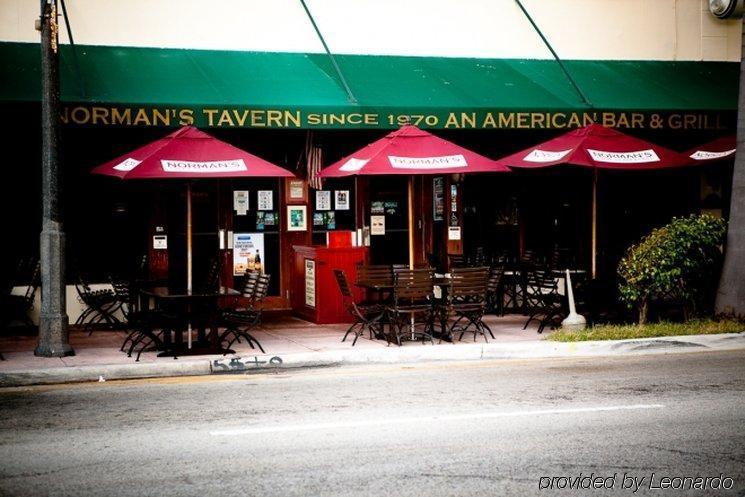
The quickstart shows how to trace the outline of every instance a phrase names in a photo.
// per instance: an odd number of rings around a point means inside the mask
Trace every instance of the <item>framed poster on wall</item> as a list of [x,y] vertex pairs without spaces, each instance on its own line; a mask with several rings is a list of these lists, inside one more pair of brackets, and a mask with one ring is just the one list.
[[233,191],[234,201],[234,210],[236,213],[236,215],[246,215],[249,208],[249,192],[245,190],[237,190]]
[[273,211],[273,192],[270,190],[259,190],[257,194],[257,210],[262,211]]
[[349,190],[336,190],[335,193],[335,210],[349,210],[350,207],[349,202]]
[[370,235],[385,235],[385,215],[372,215],[370,223]]
[[264,272],[264,261],[261,257],[265,257],[264,242],[264,233],[233,233],[233,272],[234,276],[242,276],[247,270],[254,271]]
[[297,204],[307,202],[307,184],[304,180],[294,178],[286,181],[286,187],[285,194],[287,203],[290,204],[294,203]]
[[287,206],[287,231],[307,231],[307,209],[305,205],[299,206],[291,206]]
[[331,191],[325,190],[317,190],[316,193],[316,211],[327,211],[331,210]]

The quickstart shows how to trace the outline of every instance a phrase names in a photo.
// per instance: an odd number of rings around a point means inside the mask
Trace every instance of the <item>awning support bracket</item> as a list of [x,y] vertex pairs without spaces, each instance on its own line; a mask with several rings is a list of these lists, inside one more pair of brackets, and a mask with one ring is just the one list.
[[593,105],[586,96],[574,79],[561,59],[545,36],[537,25],[520,0],[514,0],[517,4],[545,45],[551,53],[556,61],[575,90],[580,97],[584,104],[588,105],[589,107],[593,107]]
[[77,54],[77,50],[75,45],[72,31],[66,7],[65,0],[60,0],[64,19],[73,57],[73,61],[80,86],[81,93],[83,97],[86,97],[86,93],[85,82],[83,78]]
[[301,3],[309,19],[331,62],[347,94],[349,102],[355,104],[358,102],[347,82],[334,56],[330,50],[308,7],[307,6],[305,0],[300,0]]

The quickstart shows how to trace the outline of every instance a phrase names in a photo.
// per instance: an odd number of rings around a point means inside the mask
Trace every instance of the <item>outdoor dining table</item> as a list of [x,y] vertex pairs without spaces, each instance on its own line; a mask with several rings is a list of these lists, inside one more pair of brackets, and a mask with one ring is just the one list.
[[[219,323],[220,301],[230,298],[236,298],[241,295],[240,291],[225,287],[220,287],[217,291],[209,292],[194,291],[189,293],[183,289],[163,287],[140,289],[141,294],[154,304],[154,310],[174,316],[174,321],[182,324],[174,330],[174,336],[172,342],[169,333],[164,334],[163,341],[163,349],[157,357],[177,357],[181,355],[222,354],[235,352],[232,350],[223,348],[219,340]],[[194,328],[198,329],[197,340],[192,344],[190,330]],[[187,342],[183,338],[183,332],[188,332]]]
[[[354,285],[379,295],[387,293],[392,293],[394,290],[394,284],[393,280],[359,280]],[[443,275],[433,277],[433,286],[440,288],[442,293],[439,300],[443,301],[447,296],[447,292],[452,284],[451,278]],[[447,341],[452,341],[452,338],[447,331],[447,312],[440,312],[440,323],[441,329],[440,334],[436,337]]]
[[503,272],[503,277],[500,285],[498,298],[503,300],[508,299],[503,305],[505,310],[518,311],[524,314],[527,313],[525,296],[527,292],[527,282],[524,276],[524,272],[519,269],[508,269]]

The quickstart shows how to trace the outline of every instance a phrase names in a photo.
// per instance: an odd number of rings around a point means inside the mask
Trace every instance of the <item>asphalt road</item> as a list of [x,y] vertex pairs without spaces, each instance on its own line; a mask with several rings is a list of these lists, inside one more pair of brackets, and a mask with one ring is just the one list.
[[[570,360],[492,361],[296,371],[292,373],[123,382],[0,390],[0,495],[46,496],[263,496],[317,496],[360,495],[381,497],[486,495],[744,495],[745,488],[745,351]],[[732,486],[731,490],[661,490],[648,487],[653,473],[652,487],[664,485],[663,477],[725,476],[718,486]],[[570,479],[591,474],[613,490],[556,489]],[[645,478],[636,493],[629,487],[633,478]],[[571,480],[586,485],[590,480]]]

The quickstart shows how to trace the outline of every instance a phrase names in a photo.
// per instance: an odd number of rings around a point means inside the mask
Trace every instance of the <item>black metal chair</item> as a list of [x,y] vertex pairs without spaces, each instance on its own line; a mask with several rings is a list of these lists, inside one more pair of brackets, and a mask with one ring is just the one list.
[[391,332],[386,336],[389,344],[393,337],[397,344],[401,346],[401,339],[408,336],[414,338],[419,337],[423,340],[428,339],[434,344],[433,334],[434,330],[435,311],[434,306],[434,271],[430,269],[396,270],[394,277],[393,306],[386,308],[391,320]]
[[348,282],[346,275],[343,270],[335,269],[333,271],[345,306],[350,315],[356,320],[347,330],[342,340],[343,343],[350,333],[354,333],[355,337],[353,341],[352,346],[356,344],[357,339],[364,334],[365,330],[369,331],[370,339],[380,334],[383,330],[374,328],[379,325],[384,315],[385,308],[378,303],[357,302],[354,297]]
[[114,328],[122,323],[115,315],[119,305],[119,301],[116,297],[114,291],[109,289],[93,290],[80,274],[75,285],[79,301],[87,306],[76,320],[75,325],[82,325],[84,330],[92,334],[94,330],[94,326],[103,326],[109,328]]
[[552,329],[556,327],[563,313],[563,299],[558,290],[557,279],[551,270],[535,268],[527,272],[526,277],[527,282],[526,301],[529,313],[529,317],[523,328],[524,330],[534,320],[539,322],[538,333],[542,333],[546,326],[550,325]]
[[[8,287],[0,300],[0,329],[7,329],[8,326],[15,321],[22,321],[26,327],[34,327],[29,314],[33,307],[36,293],[40,285],[40,263],[34,258],[27,258],[19,262],[14,278],[10,282]],[[12,294],[14,286],[26,286],[26,291],[22,294]]]
[[382,284],[391,284],[393,281],[393,267],[390,265],[368,265],[358,264],[356,268],[356,281],[359,282],[363,281],[368,282],[379,282]]
[[112,277],[110,280],[114,295],[115,304],[112,308],[111,312],[121,311],[120,312],[128,322],[130,318],[130,313],[134,311],[133,296],[130,282]]
[[139,346],[135,361],[138,362],[142,353],[147,350],[159,350],[163,349],[164,340],[163,338],[165,334],[182,328],[186,325],[183,318],[175,314],[167,313],[161,310],[137,310],[129,313],[128,320],[128,326],[131,331],[124,340],[120,349],[122,352],[126,348],[127,356],[131,357],[136,348]]
[[467,265],[466,259],[463,255],[457,254],[448,254],[448,266],[450,269],[462,267],[466,267]]
[[221,262],[219,258],[212,258],[210,262],[204,278],[197,287],[197,291],[207,293],[219,290],[220,284],[220,274],[222,267]]
[[[500,316],[504,315],[504,274],[504,267],[499,265],[494,265],[490,268],[487,286],[487,306],[486,311],[494,314]],[[493,338],[493,334],[489,331]]]
[[234,342],[240,343],[240,338],[244,338],[251,347],[255,349],[254,344],[264,353],[265,352],[259,341],[249,331],[259,325],[261,321],[262,309],[261,303],[268,293],[270,274],[259,274],[255,282],[247,276],[241,295],[247,299],[246,306],[225,311],[222,316],[223,323],[226,329],[219,337],[219,343],[227,342],[225,347],[229,349]]
[[[395,268],[395,266],[387,265],[368,265],[358,264],[356,267],[356,283],[365,282],[369,284],[377,284],[381,286],[381,290],[374,293],[378,303],[383,305],[392,303],[392,292],[389,290],[392,288]],[[367,298],[373,300],[369,292]],[[388,289],[383,288],[388,287]]]
[[489,265],[489,259],[483,246],[477,246],[473,252],[467,260],[467,267],[483,267]]
[[456,333],[460,333],[459,340],[462,340],[465,333],[470,332],[474,334],[474,342],[479,334],[483,336],[485,341],[489,341],[486,336],[487,331],[494,337],[487,325],[482,321],[487,305],[487,288],[491,270],[487,267],[475,267],[473,268],[453,268],[451,275],[451,285],[449,295],[448,314],[456,319],[449,328],[449,333],[452,337]]

